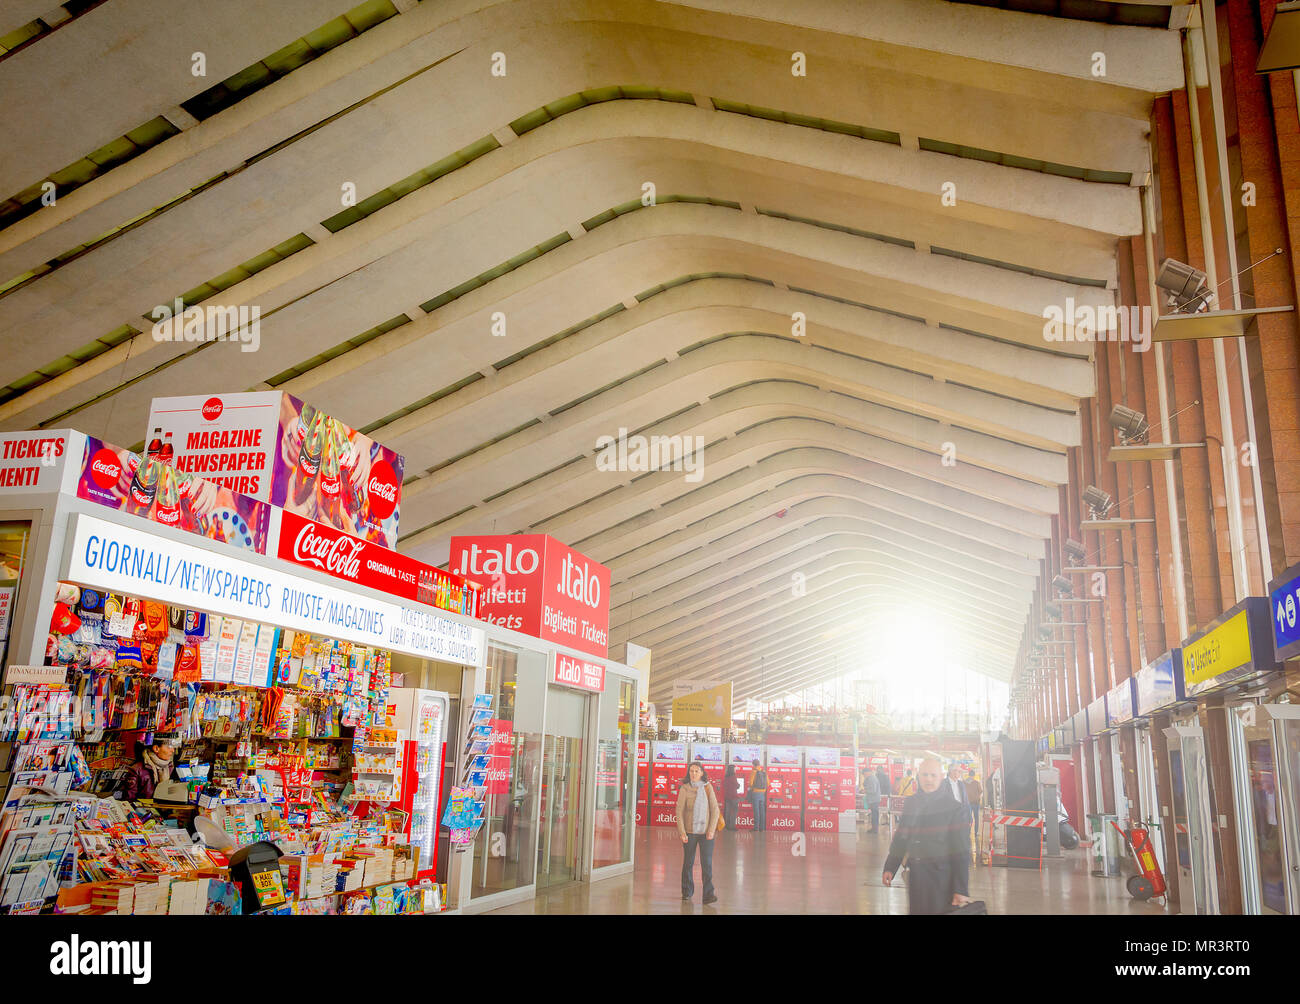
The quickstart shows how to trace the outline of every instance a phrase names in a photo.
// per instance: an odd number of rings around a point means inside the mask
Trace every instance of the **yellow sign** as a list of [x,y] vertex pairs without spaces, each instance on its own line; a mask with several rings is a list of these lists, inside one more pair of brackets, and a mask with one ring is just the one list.
[[732,684],[728,682],[719,686],[674,698],[672,704],[672,724],[674,728],[687,727],[704,727],[727,728],[731,726],[732,704]]
[[1225,673],[1252,662],[1253,658],[1247,614],[1247,610],[1243,610],[1201,638],[1189,644],[1184,645],[1182,651],[1185,686],[1186,693],[1190,696],[1198,686],[1212,680]]
[[286,900],[282,882],[282,873],[276,868],[252,873],[253,884],[260,904],[263,908],[283,904]]

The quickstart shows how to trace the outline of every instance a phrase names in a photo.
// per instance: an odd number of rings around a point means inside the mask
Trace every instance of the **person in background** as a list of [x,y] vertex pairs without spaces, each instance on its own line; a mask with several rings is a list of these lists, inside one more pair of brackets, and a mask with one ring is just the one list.
[[741,778],[737,775],[733,764],[728,764],[725,771],[723,783],[724,805],[725,809],[724,818],[726,827],[735,831],[739,804],[743,796],[743,783]]
[[128,769],[122,780],[120,790],[121,798],[128,801],[151,798],[157,785],[171,776],[172,770],[173,748],[170,740],[155,736],[151,745],[147,747],[142,743],[138,744],[135,763]]
[[863,772],[861,787],[865,808],[870,811],[871,823],[869,833],[878,831],[880,791],[876,775],[872,771],[868,770]]
[[968,799],[965,786],[961,779],[961,766],[954,761],[949,767],[948,773],[944,783],[956,801],[963,806],[969,817],[971,809]]
[[752,761],[753,769],[749,779],[749,797],[754,810],[754,828],[756,832],[764,832],[766,827],[766,796],[768,789],[768,781],[766,773],[762,768],[758,759]]
[[927,758],[920,764],[920,791],[908,797],[882,873],[882,883],[888,887],[905,859],[911,872],[908,887],[910,914],[940,914],[971,902],[968,892],[969,870],[969,818],[965,807],[953,799],[950,789],[943,784],[942,766],[935,758]]
[[980,810],[983,791],[982,785],[972,770],[967,776],[965,783],[967,798],[976,825],[978,828]]
[[876,771],[876,776],[880,794],[883,798],[887,796],[891,793],[891,786],[888,776],[882,767],[878,767]]
[[704,906],[717,902],[712,875],[713,842],[719,818],[718,804],[714,790],[700,762],[692,762],[679,789],[676,808],[676,825],[685,849],[681,874],[682,899],[687,902],[693,897],[694,887],[693,871],[697,848],[700,854]]
[[912,768],[908,768],[905,772],[904,776],[899,779],[894,788],[893,794],[903,796],[910,796],[916,792],[916,781]]

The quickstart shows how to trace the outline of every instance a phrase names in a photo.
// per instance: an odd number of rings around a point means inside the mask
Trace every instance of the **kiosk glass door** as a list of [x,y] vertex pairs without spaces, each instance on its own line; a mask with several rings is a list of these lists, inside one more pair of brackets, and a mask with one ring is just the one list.
[[548,689],[542,757],[540,839],[538,854],[537,883],[538,888],[576,880],[582,877],[586,832],[584,806],[587,784],[587,737],[590,696],[551,685]]

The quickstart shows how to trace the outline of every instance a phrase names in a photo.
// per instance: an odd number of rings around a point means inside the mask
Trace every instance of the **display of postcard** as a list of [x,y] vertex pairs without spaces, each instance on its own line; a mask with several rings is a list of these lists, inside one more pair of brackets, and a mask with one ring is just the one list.
[[472,706],[474,708],[491,708],[492,700],[492,695],[485,693],[476,694]]

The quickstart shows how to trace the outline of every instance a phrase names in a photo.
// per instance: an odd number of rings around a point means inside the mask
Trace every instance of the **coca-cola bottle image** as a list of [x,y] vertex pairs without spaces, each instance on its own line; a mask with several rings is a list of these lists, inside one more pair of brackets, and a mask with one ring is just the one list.
[[147,516],[156,496],[159,472],[162,466],[154,459],[146,458],[137,462],[127,494],[125,511],[136,515]]
[[368,522],[367,505],[367,499],[354,481],[355,470],[360,461],[361,450],[365,448],[359,438],[355,441],[348,440],[345,435],[343,440],[346,450],[341,463],[341,474],[344,495],[343,500],[344,511],[352,517],[359,530]]
[[331,435],[327,438],[317,480],[318,498],[318,513],[320,518],[336,528],[342,528],[342,492],[338,454],[334,439]]
[[[327,416],[315,410],[310,426],[302,440],[292,486],[292,499],[296,507],[303,507],[311,497],[320,468],[322,453],[327,432],[326,428]],[[309,406],[304,406],[304,414]]]
[[160,455],[163,448],[163,441],[161,437],[161,428],[157,427],[153,430],[153,434],[146,451],[146,457],[151,459]]
[[172,432],[168,431],[164,437],[159,456],[162,462],[169,465],[173,462],[174,456],[174,449],[172,441]]
[[190,500],[190,495],[194,479],[192,475],[172,469],[177,481],[177,492],[180,511],[180,527],[189,532],[200,532],[199,522],[191,507]]
[[154,515],[155,521],[168,526],[177,526],[180,521],[180,496],[175,471],[160,460],[156,462],[159,468],[156,493],[157,503]]

